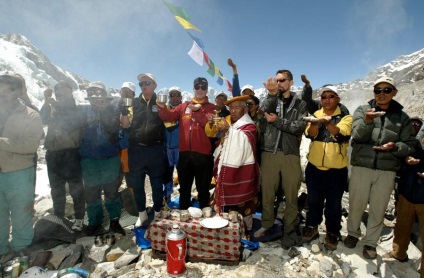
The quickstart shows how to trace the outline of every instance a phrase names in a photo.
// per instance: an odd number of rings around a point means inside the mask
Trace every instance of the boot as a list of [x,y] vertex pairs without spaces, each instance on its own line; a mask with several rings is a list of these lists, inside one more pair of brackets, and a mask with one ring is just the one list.
[[123,235],[124,237],[126,234],[126,233],[124,229],[122,227],[119,222],[119,218],[117,218],[110,221],[110,230],[111,230],[115,233],[119,233]]

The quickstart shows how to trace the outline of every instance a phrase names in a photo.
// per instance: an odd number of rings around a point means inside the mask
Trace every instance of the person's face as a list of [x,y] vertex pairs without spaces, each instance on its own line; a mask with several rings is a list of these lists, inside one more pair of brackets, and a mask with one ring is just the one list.
[[143,95],[146,100],[150,100],[153,94],[155,89],[156,89],[157,85],[153,80],[147,77],[142,77],[139,83],[139,85],[141,89]]
[[329,91],[326,91],[322,93],[321,98],[321,104],[325,112],[334,112],[334,111],[337,107],[338,104],[340,100],[338,96],[333,92]]
[[246,101],[246,105],[249,113],[251,114],[256,112],[258,108],[258,104],[257,106],[256,104],[253,100],[249,99]]
[[422,123],[419,121],[414,119],[410,121],[412,122],[411,123],[413,127],[415,133],[415,137],[418,134],[422,126]]
[[172,106],[175,107],[182,103],[182,97],[181,92],[177,91],[170,91],[169,94],[170,99],[171,103]]
[[72,91],[69,87],[65,86],[58,86],[55,91],[55,94],[56,100],[60,102],[65,101],[68,99],[72,99],[73,98]]
[[253,91],[249,89],[245,89],[244,91],[243,89],[242,95],[254,95],[254,92]]
[[377,84],[374,88],[374,96],[376,101],[378,105],[379,106],[384,109],[387,109],[393,97],[397,94],[397,90],[391,85],[385,82]]
[[293,81],[289,79],[286,73],[279,73],[276,75],[276,79],[278,86],[278,92],[283,94],[287,92],[290,92],[291,86],[293,85]]
[[124,87],[125,88],[121,88],[120,94],[121,98],[129,98],[133,99],[135,95],[135,94],[131,89]]
[[6,109],[12,107],[17,101],[17,96],[13,89],[11,85],[7,83],[0,83],[0,110]]
[[246,113],[247,113],[247,107],[245,102],[241,101],[235,101],[231,103],[230,103],[229,107],[231,120],[233,123],[237,121]]
[[198,84],[193,87],[194,93],[196,99],[202,99],[206,98],[206,96],[208,88],[207,86],[201,83]]
[[227,99],[225,96],[218,96],[217,98],[216,96],[215,102],[217,107],[222,108],[225,106],[225,101],[226,103]]

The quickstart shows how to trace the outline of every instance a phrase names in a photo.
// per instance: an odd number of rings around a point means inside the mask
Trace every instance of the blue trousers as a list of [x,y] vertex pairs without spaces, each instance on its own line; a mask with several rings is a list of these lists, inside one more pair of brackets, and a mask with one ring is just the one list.
[[320,170],[312,164],[308,162],[305,172],[306,182],[308,193],[308,202],[309,208],[307,215],[306,224],[309,226],[318,226],[323,220],[322,214],[324,209],[325,223],[327,231],[337,235],[340,233],[341,225],[341,200],[344,192],[347,187],[348,170],[347,167],[339,169]]
[[[34,167],[29,167],[29,168],[7,173],[0,173],[0,255],[6,254],[11,249],[15,251],[18,251],[30,245],[32,241],[34,233],[32,219],[32,214],[34,198],[34,180],[35,176]],[[12,235],[10,243],[9,238],[10,226],[12,226]]]
[[163,145],[144,146],[138,145],[130,145],[128,149],[130,176],[131,182],[133,187],[135,200],[139,211],[146,211],[145,179],[147,174],[149,177],[152,189],[153,206],[156,212],[160,211],[163,205],[163,198],[164,194],[163,189],[163,177],[166,166],[167,168],[165,154]]

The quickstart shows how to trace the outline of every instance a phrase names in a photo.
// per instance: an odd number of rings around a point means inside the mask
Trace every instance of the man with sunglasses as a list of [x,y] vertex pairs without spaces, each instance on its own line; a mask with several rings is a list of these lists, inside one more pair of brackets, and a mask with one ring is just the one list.
[[34,157],[43,134],[42,122],[39,113],[28,107],[19,98],[21,94],[20,87],[20,79],[13,73],[0,75],[0,261],[4,262],[19,255],[18,251],[23,251],[32,243],[34,232],[32,218],[32,211],[34,199],[34,181],[35,177],[34,164]]
[[352,147],[351,161],[352,167],[349,185],[349,214],[347,224],[348,235],[344,241],[344,245],[349,248],[354,248],[361,236],[360,225],[363,213],[369,203],[369,214],[366,233],[362,239],[363,245],[363,256],[367,259],[375,259],[377,255],[376,248],[383,226],[384,214],[395,184],[396,171],[400,169],[401,160],[414,151],[415,138],[409,116],[403,110],[403,106],[393,99],[398,92],[393,78],[384,75],[376,81],[373,88],[374,98],[364,105],[359,106],[355,111],[353,116]]
[[348,172],[348,162],[347,149],[350,139],[352,123],[352,116],[343,112],[339,105],[340,100],[337,90],[334,86],[325,86],[319,90],[321,101],[321,108],[314,113],[312,117],[304,118],[309,122],[305,131],[305,136],[311,139],[308,156],[308,163],[305,170],[306,183],[308,192],[308,209],[302,241],[308,243],[319,237],[318,227],[321,223],[323,219],[322,215],[324,209],[326,232],[324,246],[331,251],[337,249],[338,240],[342,237],[340,233],[341,227],[341,219],[342,213],[341,200],[344,192],[347,188]]
[[83,178],[85,189],[85,197],[87,204],[88,225],[86,229],[86,235],[97,235],[104,232],[102,228],[103,216],[102,191],[104,194],[104,204],[108,212],[110,221],[110,230],[116,233],[126,234],[119,222],[121,214],[121,203],[118,191],[120,170],[121,165],[119,155],[118,133],[120,129],[119,111],[116,106],[111,103],[113,97],[108,97],[106,89],[103,83],[97,81],[91,83],[87,89],[87,99],[91,104],[85,108],[85,121],[83,129],[82,141],[79,152],[81,157],[81,165]]
[[296,93],[290,91],[293,81],[293,74],[288,70],[278,70],[275,77],[270,77],[264,84],[269,93],[263,103],[263,108],[264,114],[267,124],[262,147],[261,175],[262,179],[261,187],[262,191],[262,227],[253,235],[257,238],[265,235],[266,231],[272,227],[274,222],[274,203],[281,176],[282,184],[286,200],[286,208],[284,218],[284,224],[285,230],[282,245],[283,249],[288,249],[293,246],[302,244],[296,232],[298,209],[297,203],[298,199],[298,193],[301,183],[303,177],[300,162],[300,141],[306,126],[306,122],[302,119],[307,115],[307,106],[305,102],[298,97]]
[[[129,165],[131,181],[133,187],[135,199],[139,213],[139,216],[134,226],[139,227],[147,220],[145,184],[146,173],[149,177],[152,189],[153,207],[155,215],[159,214],[163,205],[163,179],[166,163],[166,159],[164,149],[164,125],[158,114],[157,96],[155,92],[157,85],[156,79],[154,75],[150,73],[142,73],[137,76],[141,90],[141,94],[133,100],[133,116],[130,128],[128,156],[129,154]],[[124,129],[130,125],[129,121],[121,125]]]
[[191,191],[194,179],[198,195],[200,208],[208,207],[210,198],[209,189],[212,177],[213,160],[211,143],[205,131],[205,127],[208,123],[208,115],[213,115],[216,108],[214,104],[210,103],[207,96],[208,88],[208,80],[203,77],[199,77],[194,80],[194,97],[189,101],[181,104],[171,110],[166,109],[165,103],[158,103],[160,117],[165,121],[179,121],[179,159],[177,167],[180,186],[180,193],[179,208],[183,210],[191,206]]

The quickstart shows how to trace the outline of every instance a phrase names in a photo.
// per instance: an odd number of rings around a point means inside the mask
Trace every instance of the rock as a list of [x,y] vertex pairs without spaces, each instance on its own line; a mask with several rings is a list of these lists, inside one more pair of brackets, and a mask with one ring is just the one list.
[[116,240],[115,244],[111,247],[111,249],[106,255],[106,259],[108,262],[115,261],[120,257],[129,249],[132,247],[136,247],[136,245],[133,240],[132,236],[127,235],[129,236],[123,236],[120,240]]
[[112,262],[104,262],[96,265],[96,267],[94,271],[90,273],[90,278],[99,278],[105,276],[102,274],[106,274],[109,271],[113,271],[114,269],[114,263]]
[[291,247],[288,252],[288,257],[289,255],[292,259],[293,258],[301,254],[301,252],[295,247]]
[[84,251],[84,256],[88,259],[97,263],[101,263],[105,261],[107,252],[111,249],[111,247],[107,245],[102,245],[104,246],[96,247],[94,246],[90,247],[86,247]]
[[128,265],[142,254],[141,250],[138,246],[134,246],[129,249],[121,256],[116,260],[114,266],[119,269],[127,265]]
[[333,277],[338,278],[344,278],[346,277],[343,272],[342,269],[339,269],[333,272]]
[[59,269],[59,267],[63,260],[70,255],[72,251],[69,247],[71,247],[68,245],[60,245],[53,248],[49,250],[52,252],[52,256],[47,265],[49,269]]
[[326,257],[324,257],[321,261],[320,259],[319,267],[320,271],[324,273],[327,277],[332,277],[333,275],[333,263],[334,263],[330,258]]
[[321,251],[319,245],[317,244],[312,244],[311,248],[311,252],[315,254],[319,253]]
[[74,244],[76,245],[71,245],[69,248],[71,252],[69,256],[64,259],[60,265],[60,269],[64,269],[66,268],[75,266],[80,260],[82,256],[83,250],[84,250],[83,246],[79,244]]
[[[134,264],[128,265],[126,265],[118,269],[114,269],[108,272],[107,275],[113,277],[121,277],[128,273],[132,273],[136,271],[135,268],[135,262]],[[133,275],[132,277],[134,277]]]

